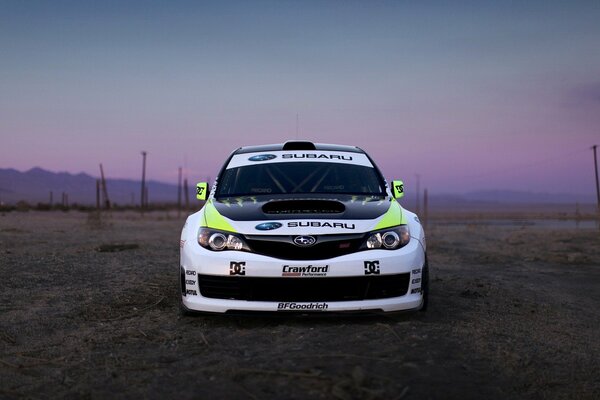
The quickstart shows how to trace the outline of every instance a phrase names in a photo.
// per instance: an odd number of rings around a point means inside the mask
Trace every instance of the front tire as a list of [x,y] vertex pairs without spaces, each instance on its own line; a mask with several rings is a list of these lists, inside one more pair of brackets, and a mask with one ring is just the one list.
[[191,316],[195,314],[188,309],[187,309],[183,303],[183,302],[180,296],[179,305],[179,312],[181,316]]

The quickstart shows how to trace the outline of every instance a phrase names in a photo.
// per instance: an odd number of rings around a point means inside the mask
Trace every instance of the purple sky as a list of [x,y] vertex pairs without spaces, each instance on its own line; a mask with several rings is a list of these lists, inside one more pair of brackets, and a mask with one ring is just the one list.
[[595,194],[591,145],[600,141],[600,2],[454,2],[380,2],[376,1],[156,2],[16,1],[0,2],[0,168],[28,169],[37,165],[54,171],[85,172],[98,176],[98,162],[103,162],[107,176],[138,179],[141,174],[141,150],[147,150],[149,178],[175,183],[178,167],[186,161],[191,181],[213,177],[228,154],[238,146],[278,142],[294,138],[298,113],[300,138],[329,143],[356,144],[369,152],[389,178],[403,178],[409,191],[417,173],[431,192],[460,192],[485,189],[504,189]]

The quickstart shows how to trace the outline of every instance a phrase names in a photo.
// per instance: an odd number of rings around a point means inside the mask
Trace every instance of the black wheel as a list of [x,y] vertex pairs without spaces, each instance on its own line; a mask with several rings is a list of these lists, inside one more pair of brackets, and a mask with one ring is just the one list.
[[181,298],[180,297],[179,304],[179,311],[181,316],[190,316],[194,315],[194,313],[188,310],[183,303]]
[[427,311],[428,305],[429,283],[429,272],[427,256],[425,258],[425,263],[422,269],[422,286],[421,284],[423,298],[423,302],[420,311],[423,312]]

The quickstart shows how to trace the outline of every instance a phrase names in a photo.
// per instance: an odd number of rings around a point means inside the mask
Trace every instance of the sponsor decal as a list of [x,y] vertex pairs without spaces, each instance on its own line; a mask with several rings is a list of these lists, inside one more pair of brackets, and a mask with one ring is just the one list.
[[312,236],[296,236],[293,240],[294,244],[301,247],[309,247],[315,244],[317,239]]
[[398,193],[402,193],[404,192],[404,188],[403,185],[395,185],[395,188]]
[[186,240],[180,240],[180,248],[183,248],[186,242]]
[[421,292],[421,288],[413,288],[415,289],[411,289],[411,294],[419,293]]
[[287,226],[291,228],[298,227],[306,227],[327,228],[332,228],[351,229],[355,229],[355,224],[332,222],[307,221],[294,221],[289,223],[288,221]]
[[235,262],[231,261],[230,264],[230,275],[245,275],[245,266],[246,262]]
[[203,193],[205,189],[205,187],[198,187],[196,188],[197,190],[197,196],[201,196]]
[[186,295],[197,295],[197,291],[196,290],[192,290],[188,289],[187,291],[186,289]]
[[301,303],[287,302],[283,302],[278,304],[277,311],[288,310],[309,310],[320,311],[327,310],[329,304],[325,303]]
[[277,156],[273,154],[263,154],[259,155],[256,155],[249,158],[247,159],[250,161],[266,161],[271,160],[276,158]]
[[380,269],[379,262],[380,261],[377,260],[373,261],[364,261],[364,271],[365,275],[374,275],[372,274],[379,275],[380,273]]
[[265,222],[267,223],[262,223],[255,226],[255,229],[259,230],[264,231],[272,230],[280,228],[282,225],[281,223],[277,222]]
[[196,271],[192,270],[186,270],[186,275],[188,275],[195,276],[196,275]]
[[282,277],[312,277],[327,276],[328,270],[329,265],[321,266],[315,266],[311,265],[305,266],[296,266],[284,265],[282,269]]
[[414,278],[416,279],[412,279],[412,284],[416,284],[421,282],[421,278]]
[[421,269],[420,268],[418,269],[414,269],[412,270],[412,274],[419,274],[421,273]]
[[293,159],[291,158],[298,159],[329,159],[333,160],[334,159],[347,161],[351,161],[353,160],[352,156],[348,155],[325,154],[306,153],[302,154],[283,154],[282,157],[284,159]]
[[187,280],[185,281],[186,285],[195,285],[196,281],[194,280]]
[[266,193],[271,193],[272,191],[272,189],[270,188],[252,188],[250,189],[252,193],[259,193],[257,194]]

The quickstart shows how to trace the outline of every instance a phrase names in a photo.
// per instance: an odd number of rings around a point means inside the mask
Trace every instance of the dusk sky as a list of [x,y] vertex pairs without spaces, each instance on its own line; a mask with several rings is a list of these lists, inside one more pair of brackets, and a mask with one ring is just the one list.
[[140,179],[143,149],[148,151],[148,176],[154,180],[176,183],[178,166],[186,165],[191,182],[214,176],[229,153],[239,146],[279,142],[296,138],[296,114],[299,118],[299,138],[320,142],[356,145],[370,153],[388,178],[403,178],[410,192],[417,172],[430,192],[460,192],[488,189],[532,190],[537,192],[595,194],[591,145],[600,143],[600,1],[421,2],[417,1],[226,1],[220,2],[142,1],[0,1],[0,168],[15,168],[22,171],[38,166],[54,171],[83,172],[98,176],[101,161],[108,177]]

